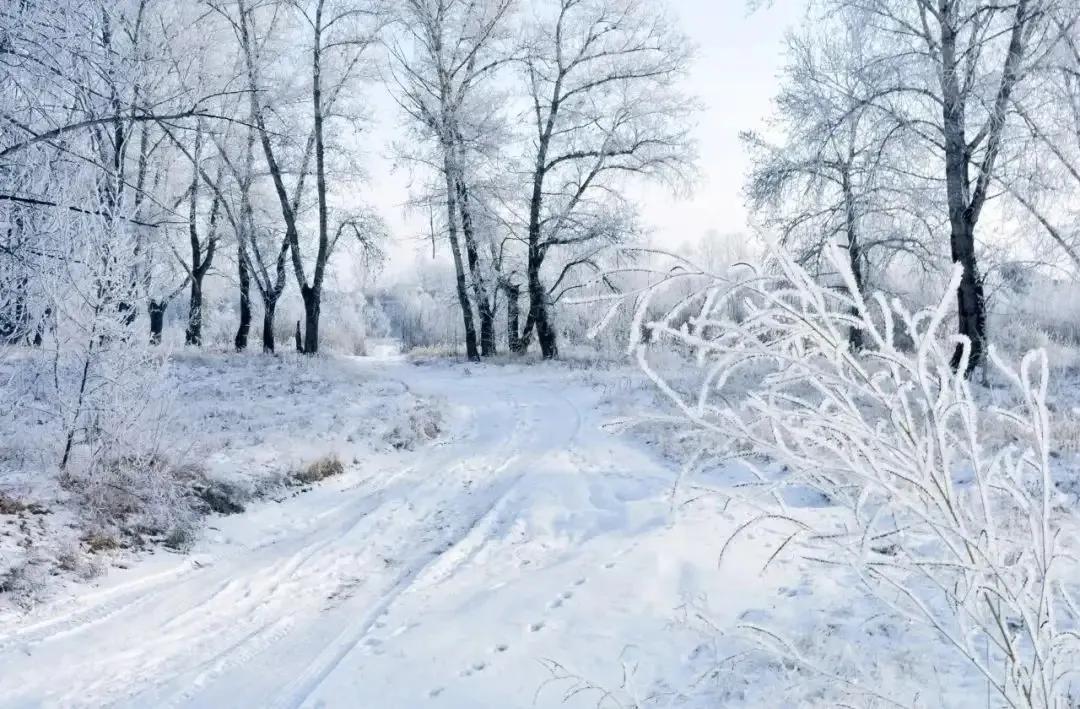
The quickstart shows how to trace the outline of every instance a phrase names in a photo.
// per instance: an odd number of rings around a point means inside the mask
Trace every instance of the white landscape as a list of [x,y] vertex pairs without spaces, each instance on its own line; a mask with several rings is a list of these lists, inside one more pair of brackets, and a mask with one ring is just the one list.
[[19,0],[0,5],[0,707],[358,707],[362,709],[621,709],[796,706],[1067,709],[1080,703],[1080,9],[1073,0],[804,0],[785,3],[697,0]]

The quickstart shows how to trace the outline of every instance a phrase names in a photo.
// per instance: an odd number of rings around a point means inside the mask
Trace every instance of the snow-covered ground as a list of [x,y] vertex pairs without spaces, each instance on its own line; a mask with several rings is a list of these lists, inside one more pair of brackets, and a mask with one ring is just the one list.
[[[739,623],[782,628],[833,672],[877,654],[875,686],[906,706],[984,705],[986,697],[925,633],[886,622],[846,577],[782,557],[766,563],[782,539],[777,530],[755,529],[721,556],[721,548],[746,515],[702,488],[680,481],[679,466],[656,442],[670,441],[663,429],[620,430],[611,421],[655,409],[655,395],[632,369],[576,370],[563,365],[505,366],[413,362],[386,357],[327,359],[318,375],[290,369],[287,375],[337,406],[287,411],[271,398],[256,433],[242,415],[253,400],[213,403],[220,439],[206,443],[210,468],[292,465],[331,448],[348,460],[347,471],[300,494],[252,503],[244,514],[214,518],[189,554],[154,553],[26,612],[0,615],[0,706],[227,706],[500,709],[521,707],[770,706],[827,702],[814,677],[749,650]],[[442,408],[441,436],[408,449],[379,451],[366,432],[385,426],[378,399],[404,392]],[[200,365],[221,373],[199,379],[206,385],[227,376],[228,368],[209,355]],[[804,504],[829,514],[824,502],[808,498]],[[712,485],[734,484],[721,469]],[[369,398],[351,405],[341,391]]]

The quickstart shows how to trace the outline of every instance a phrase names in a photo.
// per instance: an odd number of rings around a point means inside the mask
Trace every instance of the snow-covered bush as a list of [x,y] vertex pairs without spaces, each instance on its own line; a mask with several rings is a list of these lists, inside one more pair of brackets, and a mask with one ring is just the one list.
[[48,298],[47,331],[37,354],[39,381],[46,384],[38,390],[44,412],[57,422],[61,434],[58,464],[63,469],[76,457],[82,457],[89,465],[127,453],[124,443],[148,420],[158,399],[153,396],[163,363],[162,355],[148,346],[144,331],[138,327],[139,285],[131,255],[138,252],[134,237],[122,228],[114,229],[95,220],[64,227],[71,259],[44,284]]
[[[145,282],[138,262],[142,228],[123,218],[118,206],[118,214],[110,217],[89,213],[73,216],[66,211],[44,211],[21,223],[21,237],[29,244],[19,256],[37,255],[34,299],[25,301],[23,334],[12,345],[11,366],[0,366],[5,404],[10,399],[22,404],[8,409],[3,427],[16,458],[5,477],[19,477],[24,488],[33,487],[50,496],[49,483],[61,482],[88,524],[119,523],[139,517],[139,526],[171,527],[180,508],[175,503],[182,487],[171,475],[171,466],[161,465],[162,428],[169,402],[160,385],[166,353],[149,345],[141,310],[145,302]],[[73,203],[97,185],[76,175],[65,189],[64,199]]]
[[[834,260],[847,288],[822,287],[783,252],[775,252],[764,270],[739,283],[714,278],[656,318],[648,318],[650,297],[641,298],[632,332],[632,349],[644,371],[696,427],[707,432],[716,452],[742,456],[761,484],[752,492],[736,493],[760,511],[727,540],[725,550],[756,524],[786,525],[791,532],[775,554],[794,553],[852,570],[866,589],[901,618],[927,625],[977,670],[1000,700],[1010,706],[1065,707],[1080,660],[1076,634],[1079,608],[1074,600],[1078,564],[1061,541],[1078,532],[1077,518],[1056,487],[1047,398],[1048,376],[1045,353],[1032,351],[1015,367],[992,352],[994,371],[1015,393],[1004,403],[979,390],[949,365],[957,345],[967,358],[969,343],[945,334],[960,272],[935,307],[914,312],[879,295],[864,300],[841,256]],[[838,514],[809,516],[784,504],[785,486],[818,490]],[[675,349],[689,354],[698,365],[694,379],[665,377],[651,362],[655,352]],[[747,624],[745,629],[790,661],[814,668],[781,633]],[[848,342],[851,327],[862,331],[864,348],[855,351]],[[676,276],[648,291],[654,296],[680,282]],[[729,316],[736,303],[743,317]]]

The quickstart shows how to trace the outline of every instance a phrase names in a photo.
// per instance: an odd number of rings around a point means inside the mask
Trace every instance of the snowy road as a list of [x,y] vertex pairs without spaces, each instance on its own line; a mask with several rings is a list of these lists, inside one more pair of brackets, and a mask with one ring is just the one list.
[[[494,707],[563,706],[563,687],[544,683],[552,676],[543,661],[549,658],[596,682],[621,683],[624,658],[631,647],[658,648],[680,596],[697,592],[699,565],[670,551],[695,546],[694,540],[673,540],[665,495],[674,474],[643,451],[603,431],[591,388],[570,384],[557,369],[464,368],[356,360],[357,375],[398,379],[418,393],[442,396],[451,404],[449,430],[440,442],[418,451],[405,469],[354,471],[296,498],[256,505],[245,515],[219,519],[190,556],[159,554],[126,572],[115,572],[73,602],[42,610],[0,629],[0,706],[191,706]],[[574,697],[567,706],[596,706],[596,695]]]

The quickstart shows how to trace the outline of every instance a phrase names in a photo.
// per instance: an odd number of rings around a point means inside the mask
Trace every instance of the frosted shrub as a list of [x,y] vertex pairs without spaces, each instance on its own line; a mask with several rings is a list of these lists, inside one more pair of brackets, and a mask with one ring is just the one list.
[[[759,522],[786,525],[791,530],[779,553],[799,550],[808,557],[853,569],[866,588],[902,618],[926,624],[971,664],[1007,706],[1064,707],[1080,661],[1077,645],[1076,562],[1060,543],[1076,533],[1076,519],[1053,483],[1046,356],[1032,351],[1015,367],[991,352],[992,366],[1016,393],[1015,404],[991,407],[949,363],[957,344],[967,357],[968,343],[944,334],[960,271],[935,307],[915,312],[878,294],[864,301],[841,257],[835,260],[847,288],[823,288],[784,253],[776,253],[765,270],[738,284],[714,278],[656,318],[648,318],[650,296],[639,300],[631,347],[644,371],[694,425],[708,432],[717,448],[750,449],[756,461],[787,469],[780,477],[756,470],[763,491],[778,493],[781,486],[809,486],[823,493],[840,515],[817,515],[815,523],[784,506],[781,496],[746,498],[762,512],[739,528],[726,549],[742,531]],[[656,349],[686,351],[698,365],[696,378],[669,379],[651,364]],[[806,666],[814,666],[777,635],[762,632],[767,644]],[[1011,431],[1011,442],[991,444],[986,428]],[[848,341],[851,327],[862,330],[863,350],[853,350]],[[674,277],[648,291],[652,297],[680,280]]]
[[34,312],[36,346],[20,345],[19,361],[11,367],[5,389],[26,403],[13,413],[16,434],[36,452],[26,459],[42,461],[57,472],[66,489],[76,498],[80,512],[92,526],[131,525],[162,530],[173,525],[185,490],[164,462],[161,449],[169,401],[161,385],[165,352],[148,344],[144,315],[145,293],[138,260],[140,234],[128,222],[89,215],[74,217],[66,213],[48,213],[34,222],[32,235],[39,250],[64,254],[64,258],[43,260],[36,282],[42,302]]

